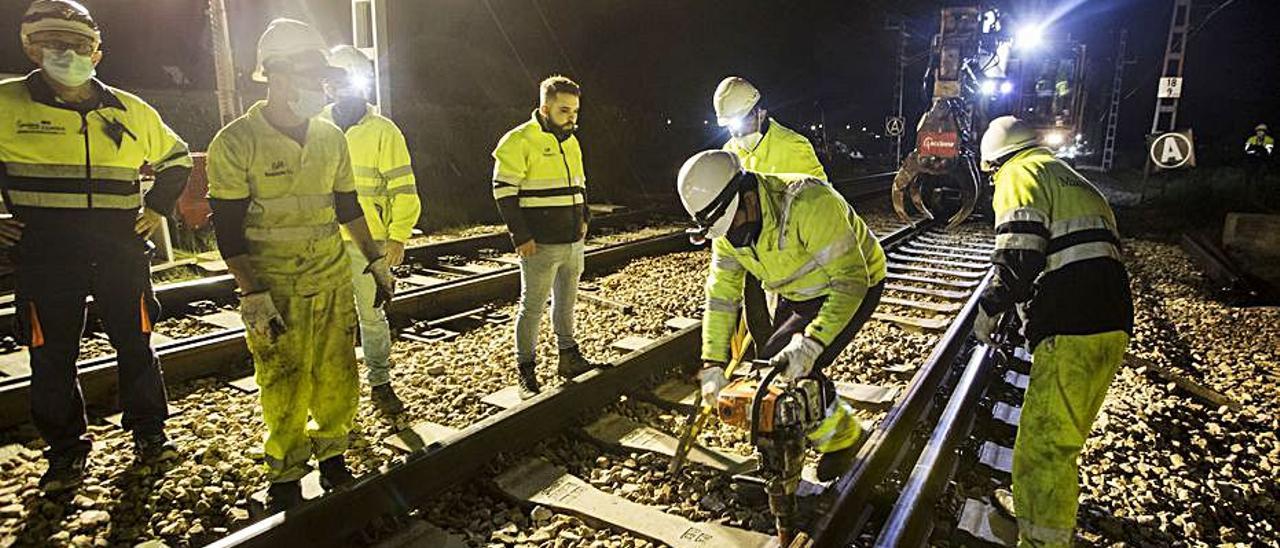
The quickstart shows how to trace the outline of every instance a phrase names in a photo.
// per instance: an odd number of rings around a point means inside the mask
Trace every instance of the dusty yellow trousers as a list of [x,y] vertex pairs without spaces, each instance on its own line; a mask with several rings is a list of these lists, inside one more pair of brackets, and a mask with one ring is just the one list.
[[1107,391],[1123,358],[1129,337],[1121,331],[1087,335],[1056,335],[1043,340],[1034,348],[1031,375],[1024,401],[1013,455],[1012,486],[1019,531],[1019,547],[1068,547],[1072,541],[1078,505],[1078,457]]
[[267,431],[264,450],[270,482],[298,480],[309,471],[308,461],[313,455],[318,461],[342,454],[347,448],[359,399],[359,380],[355,354],[355,330],[357,325],[351,284],[347,283],[333,289],[308,296],[272,294],[274,303],[284,319],[287,330],[274,342],[249,335],[248,342],[255,364],[255,378],[260,388],[260,400]]

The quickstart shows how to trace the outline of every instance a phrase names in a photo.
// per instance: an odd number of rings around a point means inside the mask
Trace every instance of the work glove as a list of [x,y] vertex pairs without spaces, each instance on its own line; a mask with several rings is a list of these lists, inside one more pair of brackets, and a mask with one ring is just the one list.
[[992,341],[991,336],[998,326],[1002,314],[989,315],[986,311],[984,307],[979,304],[978,309],[978,314],[974,322],[974,326],[973,331],[976,338],[983,344],[991,345]]
[[698,377],[703,401],[714,406],[718,398],[719,393],[728,383],[723,367],[717,365],[708,367],[704,366],[698,373]]
[[776,368],[781,368],[778,377],[784,381],[790,381],[807,376],[812,370],[817,359],[824,350],[824,346],[816,340],[797,332],[792,337],[790,342],[770,360],[770,365]]
[[283,318],[278,311],[268,290],[263,290],[240,296],[240,312],[247,331],[255,337],[270,340],[273,344],[278,337],[286,331],[286,326]]
[[370,262],[364,272],[373,276],[376,287],[375,299],[373,304],[376,309],[382,307],[387,303],[394,297],[396,282],[395,278],[391,272],[389,264],[385,255]]

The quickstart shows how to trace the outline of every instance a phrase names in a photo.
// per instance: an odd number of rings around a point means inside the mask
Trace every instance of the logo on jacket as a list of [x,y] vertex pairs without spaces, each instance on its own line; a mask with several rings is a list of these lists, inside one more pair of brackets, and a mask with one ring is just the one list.
[[263,174],[267,177],[276,177],[290,175],[293,173],[284,160],[276,160],[272,162],[270,168]]
[[552,156],[556,154],[555,150],[553,148],[549,147],[545,147],[543,151],[543,155],[546,156]]
[[16,122],[16,134],[36,134],[59,135],[68,133],[66,127],[47,120],[31,121],[25,121],[19,118]]

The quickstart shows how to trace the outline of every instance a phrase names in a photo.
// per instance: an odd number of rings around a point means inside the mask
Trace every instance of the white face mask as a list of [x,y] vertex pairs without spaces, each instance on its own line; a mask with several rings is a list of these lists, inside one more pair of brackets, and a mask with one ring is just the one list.
[[44,72],[57,82],[68,87],[77,87],[86,83],[95,73],[95,68],[91,57],[80,55],[71,50],[59,51],[44,47],[41,66]]
[[734,139],[739,147],[748,150],[752,150],[760,143],[763,138],[763,134],[757,131],[753,133],[747,134],[739,137],[735,137]]
[[294,100],[289,101],[288,105],[293,113],[299,117],[305,119],[309,119],[319,114],[327,103],[327,98],[324,92],[320,90],[312,90],[300,89],[295,91],[297,96]]

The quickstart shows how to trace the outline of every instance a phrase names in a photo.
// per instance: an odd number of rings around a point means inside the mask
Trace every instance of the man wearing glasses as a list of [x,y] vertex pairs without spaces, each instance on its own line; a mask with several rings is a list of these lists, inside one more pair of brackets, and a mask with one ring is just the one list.
[[326,80],[342,76],[344,71],[329,64],[326,46],[316,30],[296,20],[276,19],[268,27],[258,42],[258,67],[253,78],[267,82],[268,97],[219,132],[210,145],[208,156],[209,194],[219,249],[240,288],[240,310],[254,362],[267,434],[264,449],[269,478],[268,509],[277,513],[302,502],[300,482],[314,456],[320,467],[322,486],[330,491],[354,481],[343,457],[358,405],[359,383],[354,349],[356,318],[351,277],[339,225],[346,229],[368,263],[365,272],[372,274],[376,286],[375,307],[383,306],[393,296],[394,280],[380,246],[371,236],[359,205],[347,142],[340,128],[317,118],[327,101],[323,87]]
[[[163,223],[184,188],[192,163],[185,143],[165,125],[156,111],[138,97],[106,85],[93,77],[102,55],[100,29],[84,6],[70,0],[38,0],[23,15],[20,33],[25,54],[41,68],[22,78],[0,82],[0,187],[9,214],[0,219],[0,244],[16,261],[16,305],[19,341],[29,347],[31,362],[31,411],[34,424],[46,442],[49,467],[39,484],[47,492],[65,491],[80,486],[90,445],[76,367],[88,296],[93,295],[96,316],[101,320],[117,354],[123,427],[131,432],[138,460],[149,464],[178,457],[162,429],[167,415],[165,386],[149,334],[160,309],[150,286],[148,236]],[[143,196],[140,190],[139,168],[148,163],[156,174],[155,185]]]

